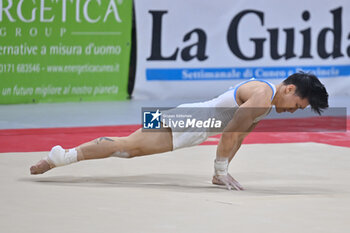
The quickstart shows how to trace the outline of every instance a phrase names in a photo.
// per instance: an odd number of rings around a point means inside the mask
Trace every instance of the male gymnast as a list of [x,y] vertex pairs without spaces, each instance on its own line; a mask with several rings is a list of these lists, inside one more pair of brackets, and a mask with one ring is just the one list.
[[[222,133],[216,152],[216,158],[214,162],[214,174],[212,179],[212,183],[218,185],[224,185],[229,189],[243,190],[243,188],[228,172],[228,168],[229,164],[237,152],[247,134],[252,131],[259,121],[271,111],[272,106],[275,106],[276,112],[279,113],[287,111],[293,113],[298,109],[303,109],[310,105],[312,110],[321,115],[322,110],[328,107],[328,94],[324,85],[320,82],[316,76],[308,73],[298,72],[288,77],[281,83],[275,86],[274,84],[263,80],[252,79],[241,83],[216,98],[205,102],[186,104],[181,105],[177,107],[190,107],[235,108],[237,109],[222,132],[216,134]],[[145,132],[139,129],[127,137],[102,137],[78,146],[72,149],[66,150],[59,146],[53,147],[46,158],[44,158],[30,168],[31,174],[41,174],[53,168],[66,165],[84,160],[107,158],[111,156],[123,158],[130,158],[166,152],[178,149],[197,145],[205,141],[211,135],[207,132],[176,132],[170,127],[161,131]]]

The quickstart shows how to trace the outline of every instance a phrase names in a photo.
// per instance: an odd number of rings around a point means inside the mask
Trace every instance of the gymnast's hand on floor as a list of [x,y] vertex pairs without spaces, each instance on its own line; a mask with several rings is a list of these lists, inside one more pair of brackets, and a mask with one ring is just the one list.
[[214,175],[212,181],[213,184],[218,185],[226,185],[227,189],[230,190],[233,188],[237,190],[244,190],[242,186],[229,174],[227,172],[227,175]]

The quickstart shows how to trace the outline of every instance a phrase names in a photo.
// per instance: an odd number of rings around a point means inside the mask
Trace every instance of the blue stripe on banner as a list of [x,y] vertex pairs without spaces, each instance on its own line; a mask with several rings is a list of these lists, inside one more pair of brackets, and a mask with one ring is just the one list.
[[302,66],[280,67],[257,67],[223,68],[179,68],[173,69],[159,68],[152,68],[146,69],[146,79],[150,81],[182,81],[217,80],[232,80],[249,79],[253,77],[264,79],[283,79],[292,74],[298,71],[310,72],[321,78],[330,78],[335,77],[350,76],[350,65],[339,65],[337,66]]

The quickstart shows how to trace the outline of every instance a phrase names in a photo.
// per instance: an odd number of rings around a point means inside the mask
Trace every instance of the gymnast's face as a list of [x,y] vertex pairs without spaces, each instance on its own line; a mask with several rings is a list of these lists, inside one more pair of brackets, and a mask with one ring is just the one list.
[[276,112],[278,113],[287,112],[294,113],[298,108],[302,109],[306,108],[309,104],[308,100],[307,99],[303,99],[297,95],[296,96],[295,90],[296,92],[296,86],[292,84],[288,84],[290,85],[283,85],[281,89],[281,94],[277,100],[275,105],[276,107]]

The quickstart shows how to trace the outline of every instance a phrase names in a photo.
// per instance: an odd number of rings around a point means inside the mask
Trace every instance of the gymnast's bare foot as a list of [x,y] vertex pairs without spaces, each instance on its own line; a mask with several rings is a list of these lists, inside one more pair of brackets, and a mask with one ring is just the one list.
[[53,168],[55,166],[50,165],[48,161],[46,160],[48,159],[44,159],[40,160],[37,164],[32,166],[30,169],[31,174],[33,175],[42,174]]

